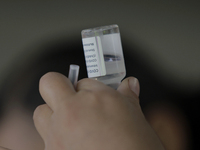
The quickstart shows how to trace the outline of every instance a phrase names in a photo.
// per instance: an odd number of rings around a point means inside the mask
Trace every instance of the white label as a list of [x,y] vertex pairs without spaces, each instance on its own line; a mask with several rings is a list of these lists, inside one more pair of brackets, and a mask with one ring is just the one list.
[[90,78],[95,77],[102,76],[106,75],[106,71],[104,59],[102,48],[101,41],[100,37],[89,37],[91,38],[86,38],[82,39],[83,43],[84,52],[85,56],[85,58],[87,69],[88,77]]

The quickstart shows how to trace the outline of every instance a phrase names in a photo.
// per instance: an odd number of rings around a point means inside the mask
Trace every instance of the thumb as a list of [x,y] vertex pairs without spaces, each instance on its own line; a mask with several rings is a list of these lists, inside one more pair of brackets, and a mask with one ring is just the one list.
[[118,88],[117,91],[124,95],[132,98],[139,97],[140,89],[140,87],[138,79],[133,77],[129,77],[125,79],[124,79]]

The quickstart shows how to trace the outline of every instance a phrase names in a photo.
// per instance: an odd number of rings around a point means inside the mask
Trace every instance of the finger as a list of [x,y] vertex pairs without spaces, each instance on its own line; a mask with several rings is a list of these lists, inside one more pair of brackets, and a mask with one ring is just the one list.
[[54,110],[63,104],[63,101],[65,101],[71,98],[76,92],[73,86],[68,78],[63,75],[59,73],[54,72],[50,72],[46,74],[40,79],[39,89],[40,93],[44,100],[49,106],[52,110]]
[[129,78],[124,79],[118,88],[117,91],[124,95],[135,99],[136,98],[138,99],[140,91],[140,87],[138,79],[133,77],[129,77]]
[[99,81],[87,78],[81,80],[79,80],[77,84],[76,90],[78,91],[85,90],[94,91],[98,90],[98,91],[102,90],[111,89],[111,88],[107,86],[103,83]]
[[37,130],[43,139],[44,139],[44,138],[47,134],[47,132],[51,116],[53,112],[50,107],[46,104],[43,104],[43,105],[38,106],[34,112],[33,117],[34,123]]

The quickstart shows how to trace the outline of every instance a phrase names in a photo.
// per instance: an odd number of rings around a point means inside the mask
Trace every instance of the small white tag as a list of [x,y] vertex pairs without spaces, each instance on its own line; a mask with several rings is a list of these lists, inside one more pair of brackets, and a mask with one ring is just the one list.
[[82,39],[83,43],[83,46],[84,50],[85,58],[87,69],[88,77],[90,78],[95,77],[102,76],[106,75],[106,71],[104,59],[103,52],[102,48],[101,41],[100,37],[89,37],[91,38],[86,38]]

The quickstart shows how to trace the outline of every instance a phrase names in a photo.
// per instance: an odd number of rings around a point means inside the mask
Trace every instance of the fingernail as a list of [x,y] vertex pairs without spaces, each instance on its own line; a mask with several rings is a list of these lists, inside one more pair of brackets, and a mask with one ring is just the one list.
[[133,78],[133,77],[129,79],[129,86],[132,91],[139,97],[140,89],[140,87],[139,82],[137,78]]

